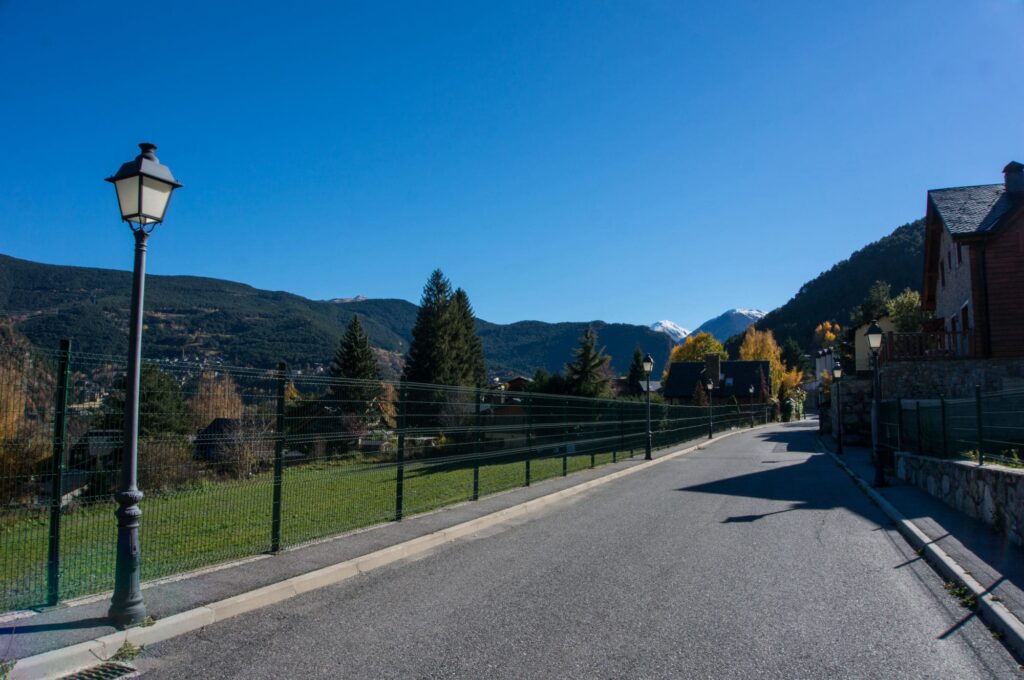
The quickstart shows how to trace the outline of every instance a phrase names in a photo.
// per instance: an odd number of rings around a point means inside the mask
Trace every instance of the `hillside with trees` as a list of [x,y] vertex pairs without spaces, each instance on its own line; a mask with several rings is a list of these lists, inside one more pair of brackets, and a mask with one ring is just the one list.
[[[329,365],[346,328],[356,313],[386,377],[397,377],[410,344],[418,306],[401,299],[363,299],[319,301],[285,292],[261,290],[241,283],[200,277],[151,275],[147,277],[144,356],[157,359],[194,358],[216,360],[232,365],[270,367],[283,360],[295,368]],[[127,330],[131,275],[124,271],[42,264],[0,255],[0,315],[13,320],[15,327],[37,347],[54,350],[63,337],[73,338],[77,351],[122,356],[127,352]],[[547,323],[533,320],[500,325],[477,319],[473,322],[483,347],[488,372],[532,374],[539,368],[558,372],[588,326],[600,333],[615,372],[626,373],[635,346],[639,345],[652,354],[660,367],[666,361],[673,342],[668,336],[639,325],[587,322]]]
[[[846,327],[876,281],[888,283],[892,291],[902,291],[908,288],[919,292],[923,277],[924,220],[918,220],[898,228],[891,234],[862,248],[805,284],[787,303],[769,313],[754,325],[759,330],[771,330],[778,342],[784,345],[792,339],[806,352],[813,347],[816,326],[828,319]],[[731,356],[737,356],[743,335],[732,337],[725,345]]]

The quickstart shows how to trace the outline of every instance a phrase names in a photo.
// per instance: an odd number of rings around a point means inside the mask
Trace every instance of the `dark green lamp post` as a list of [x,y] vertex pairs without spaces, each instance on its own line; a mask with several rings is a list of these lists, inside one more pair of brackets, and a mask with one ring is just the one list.
[[148,237],[157,224],[162,223],[173,191],[183,185],[175,181],[169,169],[160,163],[154,154],[156,146],[150,143],[139,143],[141,153],[133,160],[123,164],[115,175],[105,180],[115,185],[122,220],[128,223],[134,235],[135,248],[129,332],[129,351],[127,365],[123,444],[120,481],[116,495],[118,525],[114,589],[108,615],[114,624],[123,627],[141,622],[147,615],[140,587],[140,565],[139,520],[142,514],[139,503],[144,496],[137,486],[139,416],[139,404],[145,263]]
[[880,412],[880,391],[878,359],[883,337],[883,332],[877,321],[873,321],[865,333],[872,360],[872,404],[871,409],[872,431],[872,457],[874,465],[874,486],[879,487],[886,486],[884,467],[879,444]]
[[646,441],[645,460],[652,460],[652,436],[651,413],[650,376],[654,366],[654,358],[648,353],[643,360],[642,365],[646,375],[646,409],[647,431]]
[[708,377],[705,384],[708,394],[708,398],[709,402],[708,407],[709,408],[708,415],[708,439],[713,439],[713,394],[714,382],[712,378]]
[[839,361],[835,360],[832,367],[833,381],[835,385],[836,395],[836,443],[837,441],[836,451],[837,455],[843,455],[843,417],[841,399],[841,387],[840,382],[842,377],[843,371],[842,367]]

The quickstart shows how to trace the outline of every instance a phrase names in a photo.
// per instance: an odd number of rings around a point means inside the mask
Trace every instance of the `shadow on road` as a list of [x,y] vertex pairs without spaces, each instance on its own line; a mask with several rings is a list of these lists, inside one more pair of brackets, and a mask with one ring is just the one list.
[[[790,507],[765,513],[727,517],[721,523],[750,523],[772,515],[799,510],[823,510],[845,508],[879,524],[887,524],[883,515],[871,505],[849,480],[826,456],[816,453],[813,429],[776,430],[755,435],[755,439],[766,444],[757,445],[758,451],[774,456],[766,460],[758,460],[758,453],[749,454],[751,464],[772,464],[755,472],[680,488],[679,492],[712,494],[790,502]],[[777,459],[777,454],[785,452],[804,454],[805,458],[794,457],[791,461]],[[775,443],[775,447],[769,448],[766,443]]]

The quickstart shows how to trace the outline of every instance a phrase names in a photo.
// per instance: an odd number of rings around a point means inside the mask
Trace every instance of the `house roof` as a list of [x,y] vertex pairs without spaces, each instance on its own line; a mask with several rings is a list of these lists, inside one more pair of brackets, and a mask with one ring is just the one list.
[[990,232],[1002,224],[1003,220],[1020,202],[1007,193],[1004,184],[983,185],[932,190],[928,192],[929,199],[947,230],[953,235]]
[[[740,397],[749,397],[749,386],[754,385],[755,395],[761,395],[761,378],[762,372],[766,382],[770,382],[770,367],[768,361],[721,361],[720,371],[724,378],[714,392],[714,398],[735,396]],[[702,379],[705,366],[704,362],[671,362],[667,378],[663,384],[663,395],[667,398],[680,398],[687,399],[692,397],[698,381]]]
[[[661,386],[661,382],[656,380],[651,380],[649,384],[650,384],[650,392],[657,392]],[[647,380],[640,380],[640,387],[641,391],[646,391],[647,387]]]

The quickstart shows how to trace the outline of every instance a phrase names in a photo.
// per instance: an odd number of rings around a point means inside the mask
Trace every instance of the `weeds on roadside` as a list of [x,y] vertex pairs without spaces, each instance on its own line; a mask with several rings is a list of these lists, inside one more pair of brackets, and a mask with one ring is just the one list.
[[143,652],[144,648],[143,646],[138,646],[127,641],[108,660],[118,662],[129,662],[136,658]]
[[16,664],[16,660],[11,660],[0,658],[0,680],[8,680],[11,672]]

